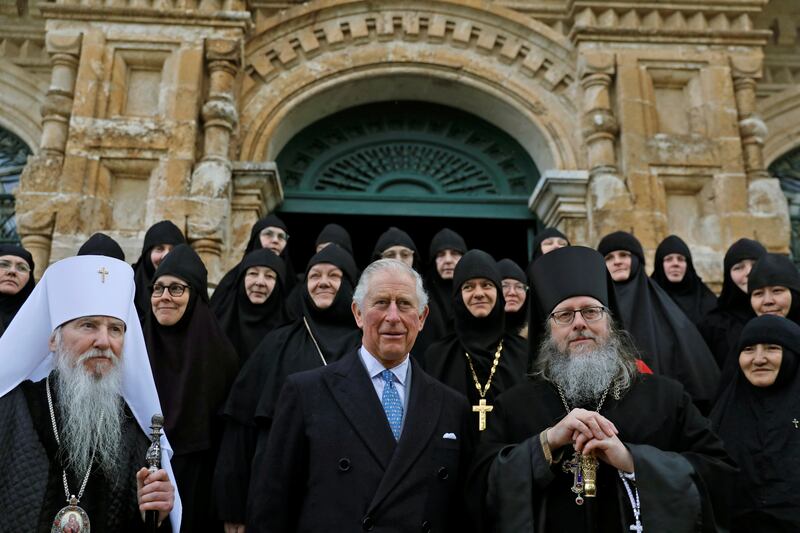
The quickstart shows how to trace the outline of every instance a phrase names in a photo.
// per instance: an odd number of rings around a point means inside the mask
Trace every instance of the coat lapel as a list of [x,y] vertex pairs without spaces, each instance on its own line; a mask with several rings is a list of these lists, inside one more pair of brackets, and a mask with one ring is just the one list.
[[403,430],[394,455],[370,505],[370,511],[378,506],[389,494],[394,487],[399,483],[421,454],[430,444],[431,438],[440,418],[442,405],[442,390],[434,386],[433,380],[411,359],[412,370],[410,394]]
[[326,374],[325,379],[334,399],[367,448],[384,470],[388,467],[397,444],[391,431],[382,406],[367,373],[359,359],[358,351],[354,351],[333,371]]

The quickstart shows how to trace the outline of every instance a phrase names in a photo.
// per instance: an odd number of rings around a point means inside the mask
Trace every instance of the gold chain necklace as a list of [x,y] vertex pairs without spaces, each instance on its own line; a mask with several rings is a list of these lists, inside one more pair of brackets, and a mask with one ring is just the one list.
[[482,387],[481,385],[470,356],[466,351],[465,353],[471,372],[474,383],[480,397],[478,405],[472,406],[472,411],[478,413],[479,423],[479,431],[484,431],[486,428],[486,415],[493,410],[493,406],[487,405],[485,397],[491,386],[492,380],[498,366],[501,356],[503,348],[503,341],[502,338],[496,350],[494,358],[486,384]]

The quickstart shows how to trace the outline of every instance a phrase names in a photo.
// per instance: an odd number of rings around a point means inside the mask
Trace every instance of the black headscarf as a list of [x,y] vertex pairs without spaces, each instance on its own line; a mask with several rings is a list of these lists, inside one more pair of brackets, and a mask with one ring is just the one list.
[[0,256],[10,255],[21,258],[27,263],[30,268],[30,272],[28,280],[24,286],[14,295],[0,294],[0,335],[5,330],[17,313],[33,290],[35,285],[34,272],[35,265],[32,255],[22,247],[10,244],[0,244]]
[[[659,285],[678,305],[695,325],[699,324],[707,313],[716,307],[716,298],[714,294],[702,281],[695,269],[690,249],[682,239],[675,235],[670,235],[663,240],[656,249],[654,270],[651,276]],[[664,269],[664,258],[671,254],[679,254],[686,258],[686,273],[680,282],[674,283],[669,280]]]
[[381,258],[383,252],[387,249],[394,246],[403,246],[413,251],[413,261],[412,268],[418,272],[420,271],[421,260],[419,252],[413,240],[408,233],[396,227],[391,227],[378,238],[372,254],[372,262]]
[[[750,320],[742,331],[736,355],[736,374],[720,397],[710,416],[714,426],[729,452],[740,468],[735,487],[734,521],[742,526],[741,530],[778,531],[800,531],[800,477],[796,476],[800,469],[800,433],[793,424],[800,412],[800,377],[797,370],[800,363],[800,326],[782,317],[764,315]],[[755,387],[748,381],[738,364],[739,354],[744,347],[758,344],[777,344],[783,347],[782,360],[776,381],[770,387]]]
[[453,332],[453,311],[451,302],[453,287],[452,279],[443,279],[439,274],[436,268],[436,255],[443,250],[450,249],[458,251],[463,255],[467,252],[467,247],[463,238],[459,234],[445,227],[434,236],[429,247],[428,267],[424,277],[424,284],[429,296],[429,307],[430,311],[424,328],[421,334],[423,342],[428,345]]
[[144,323],[144,335],[154,378],[165,419],[165,431],[176,454],[184,454],[211,449],[219,436],[218,415],[238,370],[238,355],[208,306],[206,269],[197,253],[188,245],[182,244],[175,247],[163,260],[154,274],[153,280],[165,275],[175,276],[190,286],[188,305],[181,319],[172,326],[160,326],[151,308]]
[[164,220],[152,225],[147,231],[145,235],[141,254],[137,261],[133,264],[135,285],[136,285],[135,305],[139,316],[142,322],[149,312],[150,306],[150,286],[152,285],[155,268],[150,258],[151,251],[155,246],[165,244],[175,245],[184,244],[186,241],[182,232],[175,224],[168,220]]
[[[286,275],[282,259],[270,250],[261,248],[250,252],[239,265],[239,273],[236,279],[235,290],[229,292],[226,299],[217,299],[213,301],[211,307],[228,337],[235,347],[242,362],[246,360],[268,332],[286,323],[287,319],[284,307],[284,279]],[[268,267],[276,273],[276,283],[267,300],[261,304],[253,304],[245,292],[245,278],[248,268],[256,266]]]
[[[505,312],[505,328],[507,333],[518,334],[522,328],[526,325],[528,316],[528,296],[527,291],[524,299],[522,305],[517,312]],[[497,267],[502,279],[500,280],[511,279],[518,281],[527,286],[528,281],[525,272],[513,260],[505,258],[497,262]]]
[[768,252],[758,241],[743,238],[735,242],[728,250],[724,258],[723,286],[715,308],[708,313],[698,327],[703,337],[713,354],[720,368],[725,367],[725,361],[729,354],[735,347],[742,328],[755,314],[751,308],[749,295],[738,287],[731,278],[731,268],[737,263],[746,259],[756,260]]
[[321,231],[318,236],[315,243],[315,247],[325,243],[332,243],[338,245],[353,255],[353,249],[351,237],[348,231],[343,227],[334,223],[329,223]]
[[[324,248],[310,259],[306,269],[306,275],[314,265],[325,263],[338,267],[343,273],[341,284],[331,305],[325,309],[318,309],[308,292],[306,281],[302,286],[303,315],[297,320],[268,334],[256,349],[237,380],[236,393],[231,395],[226,406],[225,414],[245,424],[257,423],[268,427],[273,415],[277,399],[285,378],[293,373],[323,366],[319,350],[328,365],[361,345],[361,333],[356,324],[351,308],[351,304],[356,281],[357,269],[352,256],[340,247],[332,245]],[[309,335],[309,328],[314,336]]]
[[751,296],[754,290],[772,286],[782,286],[787,288],[791,291],[792,297],[791,306],[787,318],[800,325],[800,273],[795,265],[788,257],[777,254],[769,253],[761,257],[753,267],[748,278],[748,292]]
[[[262,230],[268,227],[276,227],[281,229],[288,234],[288,230],[287,226],[280,218],[273,214],[271,214],[258,221],[252,226],[249,239],[242,260],[249,253],[257,249],[262,249],[260,238],[260,234]],[[239,273],[240,262],[226,273],[219,282],[211,298],[211,302],[213,306],[217,306],[220,300],[224,301],[230,298],[230,294],[235,293],[236,285],[236,279]],[[286,274],[284,281],[284,288],[287,294],[290,292],[296,283],[295,274],[288,252],[289,248],[287,244],[279,255],[283,261]]]
[[533,254],[532,261],[534,261],[543,255],[545,255],[541,249],[541,245],[544,240],[555,237],[561,238],[567,241],[569,247],[570,244],[569,239],[560,231],[557,228],[549,227],[536,234],[533,243]]
[[[498,394],[523,380],[527,369],[527,357],[524,340],[517,335],[505,333],[505,303],[502,292],[501,276],[494,259],[483,250],[474,249],[467,252],[457,264],[454,272],[451,304],[454,310],[454,333],[431,345],[426,351],[424,363],[426,371],[444,383],[464,394],[473,404],[477,404],[479,398],[465,352],[469,354],[479,382],[483,386],[487,382],[499,343],[503,341],[503,350],[486,399],[490,405]],[[487,278],[497,287],[497,299],[489,315],[479,318],[472,315],[463,301],[461,288],[465,281],[476,278]]]
[[125,261],[125,256],[124,252],[116,240],[105,234],[99,232],[92,235],[79,249],[76,256],[91,255],[96,255],[105,256],[117,259],[121,261]]
[[707,413],[715,396],[719,378],[719,370],[706,344],[694,325],[672,299],[652,280],[645,274],[645,260],[642,246],[633,235],[619,231],[604,237],[599,244],[598,250],[604,257],[614,250],[626,250],[632,254],[630,275],[626,281],[614,282],[623,322],[639,349],[643,360],[655,373],[671,377],[682,383],[700,409]]

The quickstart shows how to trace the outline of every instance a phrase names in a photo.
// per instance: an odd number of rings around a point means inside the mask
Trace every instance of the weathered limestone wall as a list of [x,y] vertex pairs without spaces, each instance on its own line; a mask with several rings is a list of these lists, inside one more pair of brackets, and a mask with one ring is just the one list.
[[315,0],[304,3],[231,0],[62,0],[34,5],[22,0],[0,0],[0,86],[15,90],[0,91],[0,123],[35,146],[18,191],[17,222],[25,246],[32,250],[40,267],[72,253],[93,231],[105,231],[120,241],[132,261],[137,256],[145,228],[164,217],[176,221],[208,264],[212,281],[238,258],[252,222],[281,203],[283,191],[273,160],[291,137],[313,121],[346,107],[385,99],[416,99],[456,106],[483,118],[512,134],[529,152],[545,175],[530,199],[530,208],[547,224],[559,225],[575,242],[593,245],[606,233],[620,228],[635,232],[650,254],[667,233],[680,233],[696,251],[699,270],[705,279],[721,280],[721,256],[732,241],[744,235],[760,239],[773,251],[788,252],[788,213],[778,183],[767,175],[765,165],[800,143],[800,109],[791,62],[797,50],[797,9],[792,0],[721,0],[712,3],[683,0],[672,2],[576,0],[408,0]]

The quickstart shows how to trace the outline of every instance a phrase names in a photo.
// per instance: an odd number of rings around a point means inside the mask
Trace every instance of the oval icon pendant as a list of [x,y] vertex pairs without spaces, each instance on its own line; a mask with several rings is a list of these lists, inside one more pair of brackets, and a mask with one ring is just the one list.
[[60,510],[56,515],[53,522],[51,533],[90,533],[90,522],[87,513],[80,507],[76,505],[68,505]]

